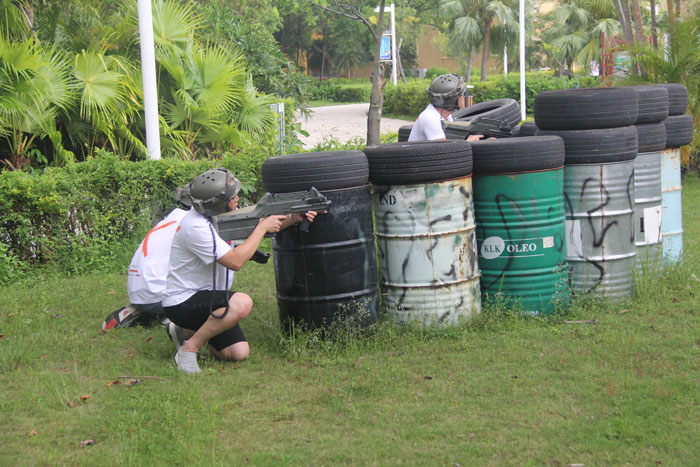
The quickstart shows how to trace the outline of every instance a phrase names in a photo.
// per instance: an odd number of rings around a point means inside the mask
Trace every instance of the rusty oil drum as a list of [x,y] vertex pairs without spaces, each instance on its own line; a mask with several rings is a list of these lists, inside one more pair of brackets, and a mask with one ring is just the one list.
[[422,184],[400,185],[375,185],[373,195],[378,255],[381,274],[381,310],[400,322],[427,325],[443,325],[456,324],[479,312],[481,307],[472,190],[472,179],[471,175],[461,178]]

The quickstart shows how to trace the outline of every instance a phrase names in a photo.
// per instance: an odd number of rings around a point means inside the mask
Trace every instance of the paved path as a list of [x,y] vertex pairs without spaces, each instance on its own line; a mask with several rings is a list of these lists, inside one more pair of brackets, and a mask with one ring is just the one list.
[[[309,137],[299,135],[305,149],[310,149],[327,138],[333,137],[344,143],[357,135],[366,141],[367,127],[367,113],[369,109],[369,103],[362,103],[311,108],[311,116],[307,119],[300,118],[297,113],[297,119],[301,124],[301,128],[309,133]],[[400,126],[414,123],[410,121],[386,118],[381,118],[380,131],[383,134],[387,132],[397,132]]]

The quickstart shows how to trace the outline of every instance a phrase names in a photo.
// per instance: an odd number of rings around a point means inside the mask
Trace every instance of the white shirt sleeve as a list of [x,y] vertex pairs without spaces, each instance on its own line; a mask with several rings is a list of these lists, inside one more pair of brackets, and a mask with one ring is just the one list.
[[[208,224],[201,223],[193,225],[188,238],[190,251],[202,260],[206,264],[212,264],[214,256],[214,249],[212,239],[212,227]],[[216,250],[216,258],[217,260],[230,251],[231,247],[214,231],[214,235]]]

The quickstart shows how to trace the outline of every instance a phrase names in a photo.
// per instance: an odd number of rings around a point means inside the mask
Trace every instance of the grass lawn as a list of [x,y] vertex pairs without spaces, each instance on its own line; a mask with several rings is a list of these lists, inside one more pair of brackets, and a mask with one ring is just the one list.
[[[251,359],[239,364],[219,362],[204,353],[199,359],[204,373],[193,377],[177,371],[172,360],[173,346],[161,327],[122,329],[101,333],[100,324],[107,313],[127,303],[124,274],[98,274],[67,278],[52,278],[0,288],[0,464],[5,465],[238,465],[334,465],[338,464],[471,465],[571,464],[700,465],[700,279],[698,245],[700,179],[688,175],[684,185],[685,262],[654,277],[641,278],[636,297],[622,304],[605,304],[577,300],[567,315],[537,320],[502,310],[486,310],[467,325],[439,330],[403,328],[386,321],[366,337],[343,336],[338,342],[324,341],[309,333],[288,338],[279,331],[272,265],[249,264],[236,275],[235,288],[251,294],[256,307],[243,325],[252,348]],[[565,323],[592,320],[590,324]]]

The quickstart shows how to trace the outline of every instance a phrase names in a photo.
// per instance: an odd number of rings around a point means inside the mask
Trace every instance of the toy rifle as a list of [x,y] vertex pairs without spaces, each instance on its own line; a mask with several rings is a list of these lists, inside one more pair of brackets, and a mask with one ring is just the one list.
[[[327,211],[331,202],[313,186],[309,190],[278,194],[266,193],[257,204],[239,209],[212,217],[212,222],[220,237],[226,241],[242,240],[247,238],[257,226],[259,219],[272,215],[282,215],[298,213],[304,213],[308,211]],[[305,217],[298,228],[304,232],[308,231],[310,223]]]
[[513,137],[511,126],[504,120],[493,119],[482,117],[477,117],[468,121],[461,121],[459,120],[451,122],[444,121],[446,139],[465,139],[471,135],[483,135],[484,139],[492,137],[497,138]]

